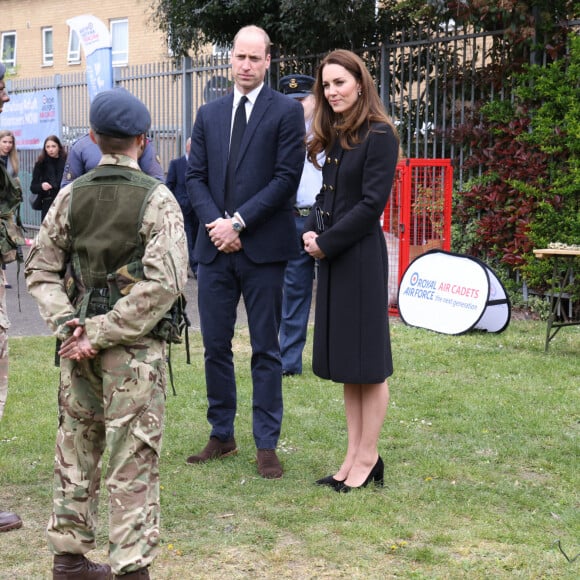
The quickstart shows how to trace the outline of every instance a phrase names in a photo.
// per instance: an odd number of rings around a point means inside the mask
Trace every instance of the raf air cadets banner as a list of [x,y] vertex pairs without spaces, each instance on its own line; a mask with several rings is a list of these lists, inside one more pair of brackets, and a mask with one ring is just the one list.
[[474,329],[492,332],[502,332],[509,324],[511,308],[505,289],[493,271],[482,261],[472,257],[434,250],[420,256],[409,265],[402,278],[398,294],[398,307],[401,318],[408,325],[427,329],[442,333],[455,335],[464,333]]
[[85,14],[67,20],[67,24],[78,34],[85,54],[86,64],[87,81],[90,103],[94,98],[99,92],[113,88],[112,53],[111,41],[109,31],[102,21],[90,14]]

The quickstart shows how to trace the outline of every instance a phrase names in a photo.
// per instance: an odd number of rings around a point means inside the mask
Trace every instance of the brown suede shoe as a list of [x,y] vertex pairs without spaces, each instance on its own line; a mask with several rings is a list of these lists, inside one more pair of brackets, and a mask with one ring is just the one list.
[[221,458],[236,454],[238,451],[234,437],[224,442],[223,442],[216,437],[210,437],[209,441],[205,448],[198,454],[189,456],[186,461],[188,464],[194,464],[207,462],[208,460]]
[[110,566],[106,564],[97,564],[87,559],[84,555],[77,554],[54,555],[53,574],[53,580],[112,580],[113,576]]
[[283,470],[275,451],[275,449],[258,449],[257,454],[258,473],[264,478],[269,479],[277,479],[281,478],[283,474]]
[[20,517],[16,513],[4,511],[0,511],[0,532],[6,532],[12,530],[19,529],[22,525],[22,521]]
[[138,580],[149,580],[150,578],[149,574],[148,567],[146,567],[138,570],[121,575],[115,575],[113,579]]

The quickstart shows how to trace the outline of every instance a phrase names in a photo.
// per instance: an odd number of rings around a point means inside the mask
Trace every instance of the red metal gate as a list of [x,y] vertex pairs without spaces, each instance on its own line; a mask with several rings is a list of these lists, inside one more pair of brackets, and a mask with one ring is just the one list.
[[451,237],[452,183],[453,173],[450,159],[404,159],[398,163],[394,182],[390,198],[383,215],[383,226],[389,257],[389,313],[398,315],[397,302],[397,291],[403,274],[410,262],[423,253],[436,248],[450,251]]

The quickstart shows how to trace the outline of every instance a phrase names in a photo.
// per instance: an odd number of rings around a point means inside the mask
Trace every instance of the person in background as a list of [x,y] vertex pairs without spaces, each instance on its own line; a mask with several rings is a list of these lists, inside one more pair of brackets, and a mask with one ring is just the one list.
[[[315,261],[308,253],[301,249],[299,258],[289,260],[285,270],[281,325],[280,330],[280,342],[283,376],[302,375],[302,354],[306,342],[311,303]],[[294,201],[294,217],[298,241],[300,245],[304,225],[322,185],[322,175],[320,169],[305,159],[302,175]],[[288,75],[279,80],[279,91],[303,104],[307,139],[314,109],[315,101],[312,91],[315,79],[307,75]]]
[[317,155],[324,151],[323,185],[305,227],[303,238],[305,250],[320,262],[317,288],[313,353],[313,371],[319,377],[344,384],[344,399],[348,439],[345,458],[336,473],[318,480],[318,485],[328,485],[340,493],[367,486],[370,481],[382,485],[384,477],[384,464],[378,452],[378,441],[388,406],[389,394],[387,379],[393,372],[388,315],[388,256],[380,219],[390,194],[399,153],[399,140],[395,127],[386,112],[370,75],[360,57],[347,50],[335,50],[320,62],[314,91],[316,100],[311,136],[307,146],[310,160],[317,165]]
[[[98,147],[90,138],[89,133],[80,138],[73,144],[68,153],[61,183],[61,188],[70,183],[75,179],[97,166],[101,158],[101,152]],[[161,166],[159,158],[152,143],[147,139],[145,146],[138,161],[140,169],[147,174],[163,182],[164,182],[164,172]]]
[[253,385],[253,428],[258,474],[267,479],[277,479],[283,476],[283,469],[276,452],[283,417],[282,378],[279,339],[284,272],[287,260],[299,255],[292,210],[292,198],[297,188],[304,160],[304,115],[301,105],[265,85],[264,80],[271,61],[271,44],[267,33],[259,27],[249,25],[239,30],[234,39],[231,60],[234,89],[230,94],[200,107],[195,120],[186,180],[191,201],[200,222],[194,253],[198,263],[198,302],[204,348],[208,410],[207,417],[211,427],[210,438],[204,449],[186,459],[188,463],[201,463],[238,452],[233,432],[237,408],[237,392],[232,346],[238,303],[243,296],[252,346],[251,368]]
[[67,155],[59,138],[55,135],[50,135],[45,139],[42,150],[33,169],[30,191],[38,196],[41,204],[41,220],[43,220],[59,191]]
[[187,159],[190,151],[191,143],[191,138],[187,138],[185,146],[185,155],[170,161],[166,181],[167,186],[175,196],[181,208],[184,219],[184,225],[188,241],[189,261],[190,269],[194,277],[197,277],[197,263],[193,257],[193,253],[195,241],[199,224],[196,214],[192,207],[186,187],[185,178],[187,167]]
[[[19,159],[16,147],[15,137],[13,132],[8,130],[0,130],[0,162],[6,169],[8,175],[18,183],[19,183]],[[2,263],[2,271],[3,283],[5,288],[11,288],[11,285],[7,283],[5,275],[6,265]]]
[[[149,568],[159,550],[160,534],[159,461],[163,431],[166,390],[166,343],[158,323],[171,308],[187,283],[187,247],[181,212],[175,198],[164,184],[140,171],[137,160],[145,144],[152,117],[143,103],[123,88],[98,93],[90,107],[91,136],[104,154],[96,168],[62,189],[45,218],[24,266],[28,290],[37,302],[42,316],[60,340],[61,373],[59,392],[59,419],[55,454],[53,508],[47,531],[48,544],[54,556],[53,580],[94,580],[115,578],[148,580]],[[95,547],[102,462],[105,451],[109,461],[105,478],[109,499],[109,565],[93,563],[84,555]]]
[[[0,287],[0,421],[2,418],[6,402],[8,389],[8,366],[9,361],[8,342],[8,330],[10,323],[7,316],[5,290],[2,284]],[[15,513],[10,511],[6,511],[0,508],[0,533],[17,529],[22,527],[22,519]],[[0,113],[1,115],[4,104],[10,100],[5,87],[4,75],[6,70],[4,64],[0,62]],[[4,163],[0,163],[0,197],[4,196],[5,187],[8,183],[9,176]]]
[[0,130],[0,163],[2,163],[6,169],[10,177],[14,179],[18,179],[19,169],[19,159],[16,147],[14,132],[7,130]]

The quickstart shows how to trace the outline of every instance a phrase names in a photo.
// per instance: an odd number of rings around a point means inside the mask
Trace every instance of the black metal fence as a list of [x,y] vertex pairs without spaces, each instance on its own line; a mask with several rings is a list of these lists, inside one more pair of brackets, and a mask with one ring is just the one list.
[[[510,52],[503,51],[504,31],[470,32],[445,26],[435,26],[428,32],[401,31],[395,38],[361,54],[375,78],[383,101],[399,129],[403,152],[407,157],[432,159],[451,158],[455,169],[456,188],[461,190],[464,181],[463,160],[468,151],[450,141],[450,131],[462,124],[479,103],[494,98],[506,99],[511,97],[510,78],[504,78],[500,72],[503,67],[489,67],[496,55]],[[227,57],[213,56],[197,60],[183,58],[179,66],[169,62],[115,69],[115,83],[126,88],[145,102],[152,114],[151,137],[159,154],[163,168],[167,168],[170,160],[182,154],[198,107],[204,103],[226,94],[232,87],[231,71]],[[89,100],[84,72],[43,78],[9,80],[7,89],[14,94],[56,88],[61,109],[61,137],[67,146],[88,131]],[[295,73],[314,74],[320,59],[320,55],[286,59],[274,59],[266,83],[276,87],[280,76]],[[39,151],[20,151],[21,169],[20,178],[27,196],[33,167]],[[22,212],[25,224],[39,225],[39,213],[32,210],[26,200]]]

